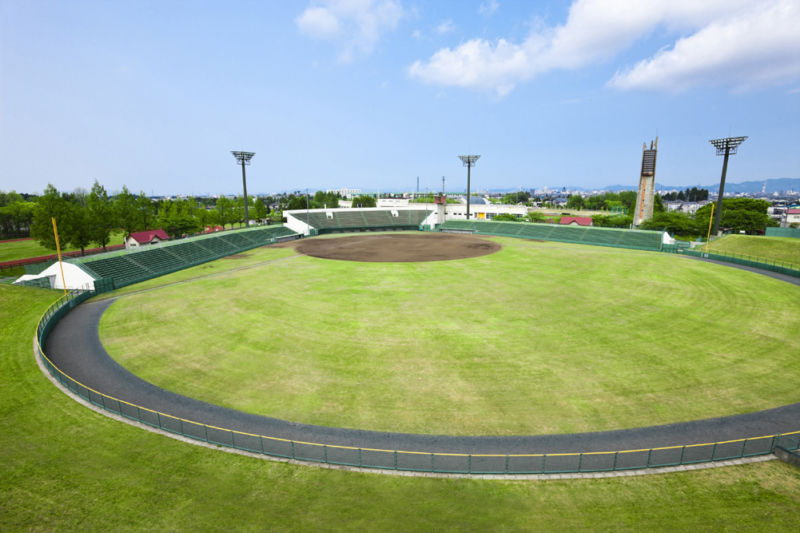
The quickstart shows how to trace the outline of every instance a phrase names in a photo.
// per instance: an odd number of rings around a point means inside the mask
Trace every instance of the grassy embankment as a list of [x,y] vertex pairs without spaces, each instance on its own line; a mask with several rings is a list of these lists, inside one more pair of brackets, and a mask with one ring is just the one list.
[[701,530],[780,531],[793,529],[800,518],[800,470],[778,462],[647,477],[529,482],[409,478],[337,471],[268,462],[193,446],[114,421],[89,410],[66,397],[41,374],[33,359],[31,343],[37,320],[58,293],[39,289],[0,286],[0,463],[0,528],[4,531],[56,530],[61,531],[266,531],[298,531],[321,530],[364,531],[608,530],[632,531]]
[[[709,243],[708,251],[731,255],[748,256],[766,262],[781,262],[800,269],[800,239],[784,237],[769,237],[731,234]],[[697,249],[705,251],[705,245]]]
[[[800,353],[800,289],[774,279],[672,255],[500,238],[505,248],[497,254],[468,260],[421,263],[358,263],[297,257],[122,298],[110,307],[101,321],[101,337],[110,354],[134,373],[164,388],[232,408],[306,423],[403,432],[506,435],[604,430],[666,423],[759,410],[798,401],[796,353]],[[246,261],[254,264],[291,255],[291,250],[268,248],[250,252],[246,258],[208,264],[209,271]],[[147,282],[152,287],[192,275],[186,271]]]

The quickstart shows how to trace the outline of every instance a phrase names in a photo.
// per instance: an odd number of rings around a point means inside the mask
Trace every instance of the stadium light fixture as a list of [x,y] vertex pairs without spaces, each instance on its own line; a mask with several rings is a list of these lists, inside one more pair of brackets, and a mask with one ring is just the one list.
[[236,159],[237,163],[241,164],[242,170],[243,189],[244,211],[245,227],[249,227],[248,206],[248,198],[246,186],[246,181],[245,166],[250,165],[250,161],[255,154],[254,152],[236,151],[232,151],[232,153]]
[[467,194],[467,202],[466,219],[469,220],[470,216],[470,193],[471,167],[475,165],[476,161],[480,158],[480,155],[460,155],[459,158],[462,162],[468,169]]
[[716,139],[708,141],[716,148],[716,155],[723,155],[724,157],[717,202],[717,207],[713,225],[712,234],[717,235],[721,219],[722,210],[722,206],[729,154],[734,156],[737,152],[738,146],[748,138],[747,136],[741,136],[739,137],[732,137]]

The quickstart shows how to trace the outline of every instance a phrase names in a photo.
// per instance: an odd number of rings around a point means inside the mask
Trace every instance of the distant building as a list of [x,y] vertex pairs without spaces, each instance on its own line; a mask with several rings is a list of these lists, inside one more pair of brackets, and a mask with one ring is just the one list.
[[559,222],[562,226],[563,225],[593,226],[593,221],[591,217],[582,217],[566,216],[562,216]]
[[794,208],[790,208],[786,210],[786,225],[787,227],[793,224],[800,224],[800,209]]
[[136,248],[142,246],[142,245],[153,244],[169,240],[169,237],[163,229],[159,229],[155,230],[151,230],[140,232],[131,233],[125,240],[125,245],[127,249]]

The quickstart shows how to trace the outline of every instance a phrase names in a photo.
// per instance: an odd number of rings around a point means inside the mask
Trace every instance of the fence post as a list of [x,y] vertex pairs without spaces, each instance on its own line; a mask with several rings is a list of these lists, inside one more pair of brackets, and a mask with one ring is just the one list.
[[205,440],[208,444],[209,441],[208,436],[207,427],[204,423],[203,425],[204,429]]
[[394,450],[393,454],[394,456],[394,469],[397,470],[398,466],[398,454],[397,450]]
[[472,454],[469,454],[468,457],[468,473],[471,474],[471,462]]
[[547,454],[542,454],[542,458],[541,473],[545,473],[546,471],[546,460]]
[[363,466],[362,457],[362,450],[359,446],[358,451],[358,457],[359,467]]
[[582,451],[579,455],[579,462],[577,471],[580,472],[581,472],[582,466],[583,453]]
[[431,464],[430,471],[433,472],[434,472],[434,453],[431,453]]
[[323,444],[323,459],[324,463],[328,463],[327,452],[327,445],[325,444]]
[[617,467],[617,463],[618,459],[619,451],[615,451],[614,454],[614,458],[612,467],[612,471],[616,471]]
[[506,454],[505,459],[505,473],[508,473],[509,471],[509,454]]
[[645,465],[649,468],[651,463],[652,449],[651,447],[648,452],[647,465]]
[[685,444],[684,446],[682,446],[680,458],[679,460],[679,464],[682,465],[684,464],[684,457],[686,448]]
[[291,445],[291,455],[292,459],[295,459],[295,445],[293,440],[290,441]]

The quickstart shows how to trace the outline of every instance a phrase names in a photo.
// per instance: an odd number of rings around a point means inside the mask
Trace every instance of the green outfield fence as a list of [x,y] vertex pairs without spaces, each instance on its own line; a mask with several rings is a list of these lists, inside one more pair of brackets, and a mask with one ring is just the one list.
[[48,308],[38,323],[36,339],[40,359],[51,375],[74,394],[107,411],[161,430],[211,444],[284,459],[344,466],[398,471],[477,475],[482,474],[567,474],[609,472],[705,463],[773,454],[777,445],[792,452],[800,447],[800,431],[717,442],[628,450],[573,453],[538,453],[476,454],[378,449],[310,442],[243,432],[189,420],[151,409],[104,394],[73,379],[54,365],[45,354],[47,336],[57,322],[73,308],[94,295],[94,291],[76,291],[62,297]]
[[716,252],[704,252],[702,248],[690,249],[680,248],[673,245],[664,245],[662,251],[715,260],[745,266],[766,270],[794,277],[800,278],[800,265],[791,263],[771,260],[765,258],[739,254],[723,254]]
[[766,229],[765,236],[770,237],[779,237],[800,238],[800,228],[780,228],[768,227]]

